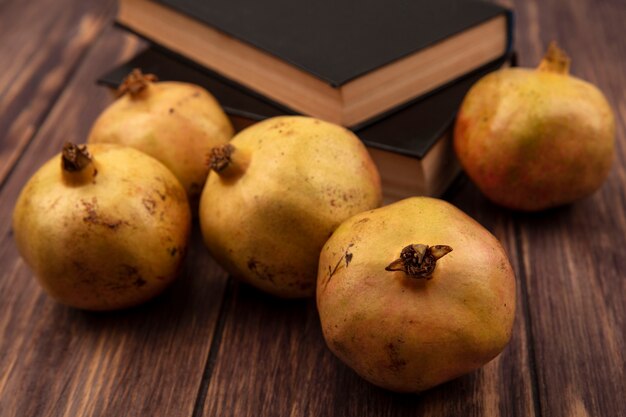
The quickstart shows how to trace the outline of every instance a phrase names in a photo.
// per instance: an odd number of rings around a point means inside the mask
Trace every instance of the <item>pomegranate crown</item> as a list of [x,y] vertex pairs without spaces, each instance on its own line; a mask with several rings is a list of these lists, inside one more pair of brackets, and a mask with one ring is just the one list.
[[429,246],[424,244],[412,244],[403,248],[399,258],[394,261],[385,268],[388,271],[401,271],[411,278],[424,278],[428,280],[432,278],[432,274],[435,269],[437,260],[444,256],[453,250],[450,246],[442,245]]
[[141,69],[135,68],[124,80],[120,85],[117,90],[117,97],[120,97],[127,93],[133,98],[139,95],[149,84],[149,83],[158,81],[157,75],[151,74],[146,74],[142,73]]

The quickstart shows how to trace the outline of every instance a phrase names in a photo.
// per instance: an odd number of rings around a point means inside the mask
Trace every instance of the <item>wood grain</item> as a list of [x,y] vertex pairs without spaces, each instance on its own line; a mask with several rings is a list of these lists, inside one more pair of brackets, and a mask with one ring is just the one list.
[[[236,284],[225,323],[220,346],[206,396],[204,416],[307,416],[311,415],[330,416],[446,416],[451,415],[474,416],[500,415],[507,416],[534,416],[534,409],[528,360],[524,308],[518,306],[513,339],[502,355],[481,370],[419,395],[398,395],[376,388],[363,380],[333,356],[324,344],[314,301],[281,301],[263,294],[243,284]],[[476,198],[475,189],[456,197],[453,202],[462,201],[464,209],[489,226],[504,243],[509,252],[515,252],[515,241],[505,236],[512,236],[512,225],[504,214],[480,198]]]
[[11,210],[21,187],[39,165],[58,152],[65,140],[83,142],[92,121],[111,99],[109,92],[94,84],[94,79],[104,70],[137,51],[142,45],[137,39],[112,28],[107,30],[89,53],[80,69],[68,85],[0,193],[0,263],[3,267],[0,279],[0,416],[137,416],[141,415],[188,416],[192,414],[209,350],[225,283],[225,276],[208,255],[201,242],[196,223],[190,252],[181,278],[163,295],[142,307],[111,314],[86,313],[61,306],[42,293],[32,274],[16,252],[10,229]]
[[572,57],[572,73],[593,83],[604,91],[615,110],[617,121],[617,158],[608,180],[600,191],[588,199],[569,206],[534,215],[513,215],[521,250],[519,257],[523,265],[532,334],[534,346],[539,404],[543,416],[626,416],[626,388],[624,359],[626,320],[626,259],[623,254],[626,243],[626,96],[626,38],[619,35],[626,18],[626,4],[622,1],[589,1],[565,2],[550,0],[546,1],[515,1],[518,12],[518,39],[522,65],[533,66],[539,59],[547,42],[555,38]]
[[84,57],[86,51],[110,20],[115,10],[115,0],[39,0],[30,2],[12,1],[3,2],[0,11],[0,129],[2,135],[0,142],[0,186],[36,132],[62,90],[67,84]]
[[15,249],[10,228],[12,207],[22,186],[39,165],[58,152],[64,140],[83,142],[92,121],[110,100],[109,92],[93,84],[95,77],[141,48],[142,42],[109,27],[115,1],[38,0],[29,2],[0,1],[0,163],[0,388],[0,416],[94,416],[98,415],[203,416],[335,416],[626,416],[625,344],[626,240],[626,40],[621,31],[626,18],[626,4],[621,0],[567,2],[563,0],[501,0],[517,9],[516,44],[522,66],[535,66],[549,40],[556,39],[573,57],[572,73],[597,84],[607,95],[617,116],[616,162],[607,182],[597,194],[574,205],[533,215],[519,214],[493,206],[468,182],[446,198],[481,222],[502,241],[516,271],[518,301],[513,339],[501,356],[478,371],[419,395],[399,395],[383,391],[365,382],[335,358],[324,345],[313,301],[280,301],[237,282],[227,286],[225,275],[207,254],[200,241],[197,223],[183,276],[166,294],[139,308],[112,314],[90,314],[62,307],[44,295]]

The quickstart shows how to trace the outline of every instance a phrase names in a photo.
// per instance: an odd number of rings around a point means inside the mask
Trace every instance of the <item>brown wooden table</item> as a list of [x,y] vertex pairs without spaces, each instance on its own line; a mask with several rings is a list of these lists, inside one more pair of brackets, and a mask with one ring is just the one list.
[[207,254],[196,231],[183,275],[166,294],[140,308],[109,314],[86,313],[61,306],[45,296],[17,252],[12,238],[11,214],[18,192],[32,173],[67,141],[83,142],[94,118],[112,100],[109,92],[93,83],[97,76],[146,46],[142,41],[110,26],[116,9],[114,0],[0,0],[0,283],[0,416],[337,416],[626,416],[625,348],[626,244],[626,1],[622,0],[515,0],[508,4],[517,8],[516,43],[521,65],[535,66],[549,40],[556,39],[573,57],[573,73],[598,85],[607,95],[617,115],[617,157],[608,181],[594,196],[573,205],[537,214],[514,213],[492,205],[469,183],[449,199],[492,231],[504,243],[517,275],[518,305],[513,338],[504,353],[482,369],[419,395],[398,395],[375,388],[357,377],[325,348],[313,301],[279,301],[231,280]]

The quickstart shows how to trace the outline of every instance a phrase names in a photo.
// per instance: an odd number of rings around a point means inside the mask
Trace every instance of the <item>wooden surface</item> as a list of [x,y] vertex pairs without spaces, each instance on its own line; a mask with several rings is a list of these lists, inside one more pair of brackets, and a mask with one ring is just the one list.
[[626,15],[626,3],[621,0],[594,1],[518,0],[507,2],[517,10],[516,43],[521,65],[534,66],[548,41],[556,39],[573,57],[573,73],[598,85],[605,92],[617,115],[617,158],[608,180],[597,194],[573,205],[533,215],[510,212],[488,203],[469,182],[446,197],[491,230],[504,243],[517,275],[518,306],[513,337],[504,353],[482,369],[417,396],[387,393],[363,381],[334,357],[324,345],[313,301],[280,301],[228,279],[203,248],[196,230],[182,277],[164,295],[142,307],[110,314],[86,313],[59,306],[43,293],[15,249],[11,228],[11,212],[20,189],[38,167],[58,151],[65,140],[83,141],[94,118],[113,98],[92,82],[97,76],[142,48],[144,43],[109,26],[116,7],[113,1],[35,0],[28,2],[0,0],[0,295],[0,416],[11,416],[471,416],[626,416],[625,366],[626,232],[626,38],[622,34]]

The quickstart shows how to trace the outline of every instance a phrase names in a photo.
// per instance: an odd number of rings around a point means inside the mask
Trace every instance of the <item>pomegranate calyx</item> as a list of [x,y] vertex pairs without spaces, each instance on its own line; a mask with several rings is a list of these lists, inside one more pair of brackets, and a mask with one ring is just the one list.
[[246,171],[250,162],[250,156],[248,153],[236,148],[230,144],[226,144],[224,145],[212,148],[208,156],[208,161],[209,169],[216,173],[224,180],[233,181],[241,177]]
[[569,74],[571,60],[564,50],[560,49],[555,41],[552,41],[549,46],[537,69],[540,71],[551,72],[565,75]]
[[152,82],[158,81],[157,75],[151,74],[143,74],[139,68],[135,68],[123,81],[118,88],[116,93],[117,97],[120,97],[127,93],[133,98],[137,97],[140,92],[141,92]]
[[444,256],[453,250],[450,246],[444,245],[438,245],[430,246],[423,244],[412,244],[403,248],[399,258],[395,260],[384,269],[388,271],[401,271],[412,278],[424,278],[428,280],[432,278],[432,274],[435,269],[437,260]]
[[232,161],[231,157],[235,149],[233,145],[229,144],[224,145],[212,148],[209,154],[208,160],[209,168],[217,173],[223,172],[225,170],[229,167]]
[[85,145],[77,145],[71,142],[66,142],[63,147],[62,154],[62,166],[64,171],[73,172],[81,171],[91,163],[92,159]]

